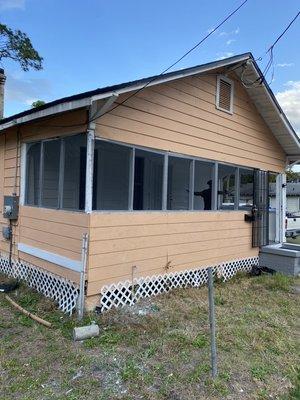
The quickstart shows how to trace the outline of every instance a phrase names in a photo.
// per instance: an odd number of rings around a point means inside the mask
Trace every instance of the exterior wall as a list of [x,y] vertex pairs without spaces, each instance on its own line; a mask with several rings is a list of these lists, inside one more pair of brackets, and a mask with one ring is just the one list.
[[[89,218],[85,213],[21,206],[18,222],[13,221],[13,257],[22,260],[29,262],[51,272],[69,279],[75,282],[79,282],[79,273],[52,263],[19,251],[17,247],[18,243],[22,243],[78,261],[81,259],[81,252],[82,234],[88,232]],[[2,218],[3,200],[3,195],[20,194],[20,157],[21,143],[64,135],[85,132],[87,115],[84,109],[21,126],[18,131],[14,128],[7,129],[4,134],[0,134],[0,205],[1,209],[0,220],[0,252],[9,253],[9,242],[2,238],[2,227],[7,226],[9,221]]]
[[[96,134],[100,137],[142,146],[231,163],[278,172],[282,172],[285,164],[285,154],[258,112],[243,87],[235,79],[234,100],[234,111],[233,115],[217,110],[215,104],[216,82],[216,76],[194,76],[147,88],[110,113],[103,116],[96,123]],[[119,103],[125,98],[121,96]]]
[[251,224],[244,222],[244,211],[230,211],[208,212],[203,211],[199,212],[154,212],[92,213],[90,223],[90,238],[88,283],[88,297],[98,293],[103,285],[132,279],[132,273],[137,278],[143,276],[148,276],[205,266],[236,259],[257,256],[258,250],[251,247]]
[[[88,281],[88,297],[99,293],[103,285],[137,277],[200,267],[237,259],[257,256],[258,250],[251,248],[251,224],[244,223],[244,211],[188,212],[95,212],[90,215],[80,213],[41,209],[33,207],[21,207],[19,220],[14,227],[14,256],[78,282],[78,274],[18,251],[16,244],[20,242],[76,260],[80,260],[81,235],[88,230],[90,235]],[[120,107],[96,120],[96,135],[103,138],[141,146],[277,172],[282,172],[285,165],[285,155],[282,149],[253,105],[243,87],[235,79],[234,115],[217,110],[215,106],[216,76],[185,78],[146,89]],[[17,136],[22,142],[86,131],[86,111],[69,113],[43,121],[28,124],[21,127],[18,133],[15,128],[8,129],[0,139],[0,178],[1,204],[4,194],[19,193],[20,153]],[[8,243],[0,240],[0,250],[8,252]],[[8,223],[0,217],[0,225]],[[118,102],[123,100],[125,96],[120,96]]]
[[[89,216],[85,213],[56,210],[52,210],[43,208],[27,207],[21,207],[20,212],[19,227],[19,242],[43,250],[77,261],[81,261],[82,235],[88,232],[89,220]],[[47,269],[61,276],[64,276],[76,282],[80,279],[78,273],[62,267],[44,261],[35,257],[34,264]],[[32,256],[22,252],[19,252],[20,259],[31,262]]]

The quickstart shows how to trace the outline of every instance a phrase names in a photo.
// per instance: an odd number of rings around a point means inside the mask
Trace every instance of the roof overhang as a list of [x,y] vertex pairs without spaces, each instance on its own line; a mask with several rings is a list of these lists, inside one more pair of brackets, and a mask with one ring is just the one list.
[[195,75],[222,68],[227,68],[227,72],[234,71],[244,84],[245,88],[260,114],[267,124],[282,147],[291,162],[298,162],[300,159],[300,143],[297,135],[281,108],[273,93],[264,78],[251,53],[246,53],[240,55],[190,68],[183,69],[165,74],[103,88],[56,100],[38,108],[29,110],[4,119],[0,123],[0,131],[21,124],[27,123],[31,121],[57,114],[77,109],[90,107],[93,102],[111,97],[138,90],[146,86],[152,86],[186,77]]

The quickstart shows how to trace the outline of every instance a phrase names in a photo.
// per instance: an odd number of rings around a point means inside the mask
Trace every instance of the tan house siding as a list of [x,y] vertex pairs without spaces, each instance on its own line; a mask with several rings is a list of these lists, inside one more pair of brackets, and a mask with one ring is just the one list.
[[142,146],[157,149],[252,167],[279,172],[283,171],[285,160],[285,155],[282,149],[252,103],[243,87],[235,80],[234,112],[232,116],[215,108],[216,76],[199,77],[195,76],[147,88],[110,113],[103,116],[96,123],[96,134],[100,137]]
[[[132,279],[134,272],[134,277],[149,276],[212,265],[237,259],[257,256],[258,250],[251,247],[251,224],[244,222],[244,211],[120,212],[94,212],[90,214],[21,206],[19,219],[14,225],[14,256],[76,282],[80,280],[78,273],[16,250],[18,242],[77,261],[81,260],[82,233],[89,233],[88,278],[88,297],[99,293],[103,285]],[[96,135],[105,139],[212,160],[277,172],[283,172],[285,165],[285,154],[256,109],[239,81],[235,79],[234,111],[232,115],[215,109],[216,75],[206,75],[184,78],[147,88],[121,106],[96,121]],[[19,193],[20,181],[20,147],[17,140],[19,135],[20,143],[87,131],[87,110],[81,110],[22,125],[17,133],[16,128],[7,129],[0,137],[0,206],[3,207],[3,194]],[[0,239],[0,251],[9,252],[9,242]],[[8,224],[0,214],[0,227]],[[119,97],[118,102],[122,101],[128,94]]]
[[[13,257],[26,261],[57,274],[77,282],[79,281],[79,273],[70,270],[18,251],[17,244],[22,243],[78,261],[81,259],[81,252],[82,234],[88,232],[89,216],[85,213],[21,206],[18,222],[13,221]],[[11,195],[15,192],[19,196],[20,180],[20,154],[21,147],[17,139],[18,134],[20,143],[77,133],[86,132],[86,124],[87,114],[86,110],[79,110],[32,123],[19,127],[19,134],[16,128],[9,128],[0,138],[0,167],[3,166],[0,171],[0,189],[1,197],[0,202],[1,208],[0,227],[8,225],[8,220],[3,219],[2,215],[3,203],[3,195]],[[9,242],[3,239],[1,233],[0,248],[5,253],[9,253]]]
[[92,213],[90,223],[90,235],[88,284],[88,295],[93,295],[100,292],[102,285],[132,279],[132,268],[136,266],[135,277],[144,276],[149,276],[204,266],[235,259],[256,256],[259,252],[251,247],[251,224],[244,222],[244,212],[205,212],[174,212]]

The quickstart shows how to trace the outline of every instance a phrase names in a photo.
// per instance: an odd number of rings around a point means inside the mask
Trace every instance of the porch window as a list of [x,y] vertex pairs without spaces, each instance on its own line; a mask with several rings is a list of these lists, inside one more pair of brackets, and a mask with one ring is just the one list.
[[191,160],[177,157],[169,156],[168,161],[168,192],[167,205],[169,210],[189,210],[190,206],[190,194],[189,196],[190,188],[190,172]]
[[164,156],[150,152],[137,149],[135,151],[134,176],[134,187],[133,210],[161,210],[162,208],[163,175],[164,161]]
[[232,166],[227,165],[219,164],[218,171],[218,194],[219,202],[218,200],[219,209],[235,209],[236,193],[236,178],[237,168]]
[[64,138],[45,140],[38,142],[27,144],[26,161],[25,203],[27,205],[58,209],[80,210],[84,208],[85,198],[86,138],[85,134],[80,134]]
[[94,167],[94,198],[95,209],[100,210],[128,210],[129,206],[129,195],[130,197],[129,187],[132,149],[128,147],[112,143],[101,141],[95,141],[95,159],[96,161]]
[[251,208],[253,205],[254,181],[254,171],[252,170],[247,169],[239,168],[239,209]]
[[213,174],[214,164],[209,162],[201,161],[195,161],[194,180],[194,210],[212,210],[213,182]]
[[41,148],[41,143],[39,142],[37,143],[32,143],[27,145],[26,176],[26,184],[25,203],[31,205],[37,206],[39,204],[40,182],[40,170]]
[[58,203],[59,199],[58,193],[59,189],[60,163],[61,140],[51,140],[43,143],[43,161],[42,180],[41,203],[42,207],[55,208],[60,208]]

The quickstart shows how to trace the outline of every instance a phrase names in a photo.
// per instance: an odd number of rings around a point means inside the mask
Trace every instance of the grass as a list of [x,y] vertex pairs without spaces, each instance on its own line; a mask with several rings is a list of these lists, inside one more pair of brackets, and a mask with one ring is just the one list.
[[215,294],[217,333],[218,363],[219,373],[217,379],[211,380],[207,291],[206,287],[175,290],[152,299],[146,299],[134,306],[108,312],[102,315],[87,314],[81,325],[94,321],[100,325],[101,332],[99,337],[76,343],[72,342],[72,328],[78,325],[75,317],[70,318],[57,311],[52,302],[23,286],[11,295],[21,306],[53,323],[53,329],[45,328],[17,311],[0,294],[0,334],[1,338],[0,355],[0,386],[5,399],[64,399],[130,400],[139,399],[154,400],[233,399],[259,400],[268,399],[293,400],[300,399],[299,340],[299,296],[290,289],[292,284],[300,285],[300,281],[277,274],[250,278],[244,275],[237,276],[227,283],[215,283]]

